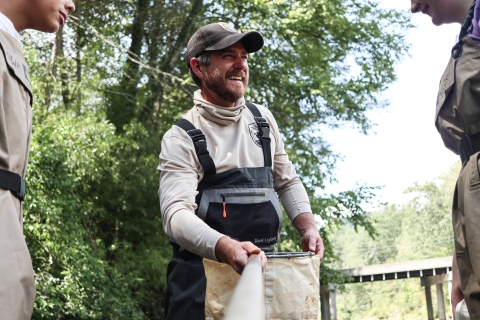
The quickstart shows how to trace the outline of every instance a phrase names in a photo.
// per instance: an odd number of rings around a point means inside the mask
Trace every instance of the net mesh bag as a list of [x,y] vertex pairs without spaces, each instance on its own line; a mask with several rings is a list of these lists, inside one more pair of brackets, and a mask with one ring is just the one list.
[[[307,320],[317,320],[319,313],[319,278],[320,260],[318,256],[312,255],[298,255],[290,254],[279,257],[271,256],[267,259],[266,269],[263,275],[265,300],[265,311],[267,319],[278,320],[296,319]],[[207,320],[222,319],[240,276],[228,265],[204,259],[205,274],[207,279],[207,284],[205,304],[205,316]]]

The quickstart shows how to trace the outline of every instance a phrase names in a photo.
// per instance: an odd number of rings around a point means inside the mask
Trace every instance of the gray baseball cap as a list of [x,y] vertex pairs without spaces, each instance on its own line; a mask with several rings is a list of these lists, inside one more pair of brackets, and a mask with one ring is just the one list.
[[256,31],[251,31],[243,33],[239,33],[233,26],[223,22],[216,22],[202,27],[196,31],[190,39],[187,45],[187,50],[185,56],[187,67],[189,67],[190,60],[205,51],[212,51],[224,49],[240,41],[241,41],[247,53],[253,53],[263,48],[264,42],[262,35]]

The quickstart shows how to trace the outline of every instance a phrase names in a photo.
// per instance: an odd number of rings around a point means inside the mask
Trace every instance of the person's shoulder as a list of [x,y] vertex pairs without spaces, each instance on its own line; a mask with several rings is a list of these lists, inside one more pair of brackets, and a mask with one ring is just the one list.
[[[171,126],[171,128],[164,134],[163,139],[175,139],[175,138],[188,141],[191,141],[191,139],[187,133],[184,129],[177,125],[178,121]],[[185,114],[181,119],[187,120],[191,123],[193,122],[192,121],[191,110]]]
[[163,137],[163,139],[165,139],[178,138],[187,140],[189,137],[185,130],[175,124],[173,125],[172,125],[170,129],[166,131]]
[[255,105],[262,115],[263,116],[268,115],[272,115],[271,111],[266,107],[262,105],[255,102],[252,102],[248,101],[248,103]]
[[0,44],[3,48],[13,52],[17,54],[21,54],[23,57],[23,53],[19,43],[17,39],[16,39],[5,31],[1,29],[0,30]]
[[275,121],[275,118],[270,110],[266,107],[260,104],[259,104],[252,102],[250,102],[256,106],[262,115],[267,121],[268,122]]

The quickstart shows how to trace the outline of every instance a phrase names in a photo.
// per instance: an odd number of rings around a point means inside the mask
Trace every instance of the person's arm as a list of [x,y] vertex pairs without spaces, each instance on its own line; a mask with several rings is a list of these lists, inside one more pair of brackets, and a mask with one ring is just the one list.
[[284,146],[276,121],[271,113],[265,113],[271,126],[271,131],[276,144],[273,161],[274,173],[274,187],[288,216],[302,237],[302,250],[314,252],[323,260],[324,249],[323,242],[319,234],[314,216],[313,216],[308,196],[304,186],[299,177],[296,173],[295,169],[286,152]]
[[265,256],[261,250],[250,242],[238,242],[218,232],[210,227],[195,214],[196,205],[195,200],[197,193],[198,180],[201,173],[201,166],[196,155],[191,139],[181,129],[174,126],[171,130],[167,132],[162,140],[162,148],[158,170],[161,172],[159,194],[163,226],[166,234],[177,243],[185,249],[208,259],[215,260],[229,264],[240,274],[243,270],[250,254],[259,254],[265,267],[266,261]]
[[324,250],[323,242],[319,234],[315,220],[313,214],[308,212],[297,215],[293,221],[294,225],[302,237],[302,250],[305,252],[315,252],[316,255],[320,256],[320,259],[323,259]]
[[454,252],[452,264],[452,280],[451,297],[451,301],[452,313],[454,317],[454,320],[455,320],[455,309],[458,303],[464,299],[464,296],[461,288],[461,284],[456,255],[456,249]]
[[217,242],[223,235],[210,227],[194,213],[197,207],[195,200],[199,178],[202,174],[201,167],[194,149],[193,143],[184,130],[174,126],[165,135],[162,140],[162,148],[159,161],[160,181],[159,196],[163,227],[166,235],[187,250],[212,260],[216,260],[215,253],[215,247]]

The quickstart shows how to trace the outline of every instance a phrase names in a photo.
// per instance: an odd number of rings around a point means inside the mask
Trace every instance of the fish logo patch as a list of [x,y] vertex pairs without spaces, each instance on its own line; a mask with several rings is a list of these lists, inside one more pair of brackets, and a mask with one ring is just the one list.
[[248,125],[250,135],[253,141],[257,146],[261,148],[262,147],[260,139],[260,134],[259,132],[257,123],[252,123]]
[[28,67],[24,64],[22,64],[25,77],[27,80],[27,81],[31,83],[28,71]]

